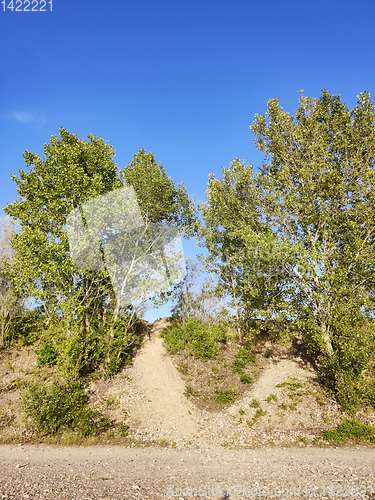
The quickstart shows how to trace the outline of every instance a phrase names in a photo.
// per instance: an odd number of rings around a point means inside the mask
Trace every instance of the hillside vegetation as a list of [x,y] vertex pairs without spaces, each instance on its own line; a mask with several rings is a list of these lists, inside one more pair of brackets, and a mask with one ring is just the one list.
[[[325,437],[339,442],[345,435],[373,443],[373,430],[367,417],[375,408],[375,170],[375,107],[366,91],[359,95],[357,105],[350,111],[340,98],[324,90],[318,99],[302,95],[294,117],[282,109],[277,99],[269,100],[265,116],[256,115],[252,127],[257,148],[264,152],[264,162],[257,171],[237,158],[223,171],[222,180],[209,175],[206,202],[195,205],[181,183],[176,186],[152,154],[140,149],[127,166],[119,170],[114,162],[114,148],[101,139],[89,134],[87,142],[63,129],[44,146],[44,158],[28,151],[23,154],[27,168],[12,176],[18,187],[18,199],[4,208],[9,218],[3,227],[0,251],[0,346],[3,363],[1,393],[9,399],[19,398],[20,411],[16,415],[2,407],[1,428],[9,428],[21,412],[25,419],[25,435],[39,439],[67,434],[84,439],[94,436],[125,440],[129,431],[126,416],[113,420],[103,404],[94,406],[90,400],[89,387],[94,381],[115,378],[130,366],[151,328],[142,318],[148,296],[158,305],[173,299],[175,304],[170,325],[162,334],[168,352],[175,359],[186,382],[186,397],[211,413],[245,395],[259,378],[264,360],[271,359],[282,345],[289,346],[314,369],[324,396],[334,402],[347,417]],[[176,283],[176,263],[169,257],[178,232],[188,238],[195,236],[206,253],[199,265],[187,261],[187,273],[182,283]],[[92,200],[103,200],[125,186],[136,199],[130,220],[119,210],[106,214],[106,203],[96,205],[95,217],[86,211]],[[289,411],[294,411],[306,395],[297,381],[291,382]],[[264,416],[264,409],[254,401],[255,416],[247,419],[249,428]],[[16,371],[17,358],[24,359],[27,351],[34,362]],[[134,292],[123,298],[125,287]],[[72,232],[79,244],[72,244]]]

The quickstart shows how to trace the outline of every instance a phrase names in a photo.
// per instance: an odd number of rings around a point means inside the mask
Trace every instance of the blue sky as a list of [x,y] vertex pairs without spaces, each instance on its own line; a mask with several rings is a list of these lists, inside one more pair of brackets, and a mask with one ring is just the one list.
[[[141,147],[152,152],[175,182],[183,182],[192,197],[204,201],[209,172],[221,175],[221,168],[237,156],[256,166],[260,165],[263,156],[255,148],[249,127],[256,113],[264,114],[268,100],[277,96],[285,110],[294,113],[298,103],[298,89],[304,89],[306,96],[319,97],[322,88],[339,95],[349,107],[353,107],[360,92],[367,90],[374,96],[375,74],[374,50],[375,46],[375,3],[371,0],[347,1],[241,0],[140,0],[136,2],[107,0],[53,0],[53,11],[19,12],[0,6],[0,38],[2,50],[0,72],[0,202],[3,207],[17,198],[16,186],[9,176],[25,166],[22,154],[26,149],[42,155],[44,144],[63,127],[84,139],[89,133],[107,139],[116,150],[115,162],[121,169]],[[193,253],[194,245],[187,244],[184,253]]]

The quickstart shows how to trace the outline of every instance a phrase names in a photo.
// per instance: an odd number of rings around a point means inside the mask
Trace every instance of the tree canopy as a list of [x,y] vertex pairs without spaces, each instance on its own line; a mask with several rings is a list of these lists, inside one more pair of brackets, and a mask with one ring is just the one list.
[[230,294],[241,297],[244,314],[250,317],[282,318],[293,322],[303,331],[310,347],[325,356],[326,362],[336,373],[345,370],[357,375],[365,368],[368,358],[368,343],[374,339],[368,324],[374,313],[374,285],[375,277],[374,258],[375,170],[375,107],[367,92],[361,94],[355,107],[350,111],[340,97],[323,90],[319,99],[307,97],[301,92],[299,106],[294,116],[283,110],[276,98],[268,102],[266,115],[256,115],[252,127],[257,148],[266,154],[259,174],[236,158],[229,169],[224,169],[221,182],[211,175],[207,192],[208,201],[202,209],[203,221],[202,236],[209,250],[209,259],[218,266],[221,278]]

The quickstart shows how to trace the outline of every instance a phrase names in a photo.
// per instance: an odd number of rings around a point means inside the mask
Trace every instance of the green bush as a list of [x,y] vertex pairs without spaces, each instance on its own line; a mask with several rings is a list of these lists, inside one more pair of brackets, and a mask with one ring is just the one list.
[[65,430],[74,431],[83,436],[97,435],[108,430],[113,424],[108,418],[102,415],[99,411],[87,406],[87,397],[84,392],[83,386],[83,382],[80,380],[64,382],[54,381],[51,386],[42,385],[35,383],[31,383],[26,391],[22,393],[21,400],[22,407],[26,417],[30,418],[37,431],[41,435],[53,435]]
[[83,331],[78,322],[71,324],[66,320],[55,321],[50,323],[47,329],[43,331],[41,340],[37,352],[39,365],[50,366],[56,365],[68,373],[77,374],[81,377],[99,371],[106,376],[112,376],[119,372],[122,368],[130,363],[135,349],[141,344],[146,328],[140,320],[134,320],[129,328],[129,315],[114,321],[108,321],[103,325],[100,321],[92,322],[88,331]]
[[43,342],[36,350],[38,364],[41,366],[48,366],[50,367],[56,365],[58,362],[58,353],[53,345],[46,342]]
[[216,402],[221,403],[229,403],[234,401],[236,396],[237,390],[237,389],[231,386],[229,386],[229,388],[222,390],[216,389],[216,394],[215,398]]
[[245,384],[252,384],[253,382],[253,378],[251,376],[244,374],[242,374],[240,378],[240,381]]
[[323,433],[323,439],[332,442],[340,444],[345,442],[349,440],[353,440],[357,443],[375,443],[375,429],[373,426],[351,419],[353,420],[345,420],[340,424],[336,430],[329,430]]
[[208,327],[206,323],[201,323],[193,317],[180,324],[175,323],[171,328],[162,331],[161,336],[164,340],[166,345],[167,351],[172,354],[182,351],[184,349],[188,349],[191,355],[205,361],[216,357],[218,353],[218,342],[223,343],[224,338],[222,329],[217,326]]
[[255,363],[256,359],[256,355],[250,350],[254,348],[254,346],[250,344],[246,344],[245,346],[240,347],[237,353],[236,353],[234,361],[232,363],[232,368],[234,372],[238,373],[242,373],[244,368],[250,363]]

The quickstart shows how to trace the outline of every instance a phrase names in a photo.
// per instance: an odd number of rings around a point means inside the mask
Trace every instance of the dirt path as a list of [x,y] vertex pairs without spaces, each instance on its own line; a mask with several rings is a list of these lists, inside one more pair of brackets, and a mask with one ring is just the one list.
[[[338,415],[337,406],[332,402],[322,408],[313,396],[305,397],[304,404],[294,411],[290,410],[291,399],[286,394],[288,388],[277,387],[279,383],[295,380],[307,384],[315,379],[313,370],[305,365],[300,358],[269,361],[263,373],[244,397],[220,411],[214,412],[200,410],[184,395],[185,385],[181,375],[168,355],[159,336],[160,332],[166,325],[166,320],[158,320],[153,326],[151,337],[138,354],[128,372],[131,382],[128,386],[127,397],[123,397],[122,404],[127,410],[132,437],[139,439],[150,439],[156,442],[166,440],[182,446],[188,444],[195,446],[220,445],[238,446],[265,445],[271,442],[281,445],[291,442],[297,442],[301,437],[312,439],[316,433],[322,430],[320,416],[324,413],[327,427],[335,425]],[[258,408],[251,405],[255,398],[266,416],[256,417]],[[272,393],[275,399],[268,399]]]
[[185,385],[171,359],[167,355],[159,334],[166,322],[159,322],[152,331],[151,339],[146,341],[144,347],[135,359],[132,369],[132,378],[137,390],[142,393],[142,400],[132,413],[131,418],[138,422],[138,428],[143,429],[151,427],[171,440],[190,439],[198,433],[199,427],[198,422],[201,416],[195,408],[184,395]]

